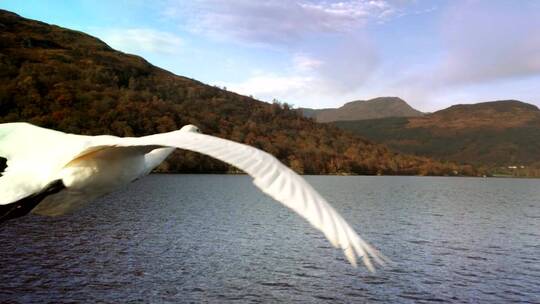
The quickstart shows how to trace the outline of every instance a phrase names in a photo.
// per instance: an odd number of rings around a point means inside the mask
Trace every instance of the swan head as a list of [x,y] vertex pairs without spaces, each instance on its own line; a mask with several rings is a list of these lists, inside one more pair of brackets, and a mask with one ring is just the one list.
[[202,133],[198,127],[192,124],[188,124],[190,125],[186,125],[181,128],[180,131],[185,132],[189,132]]

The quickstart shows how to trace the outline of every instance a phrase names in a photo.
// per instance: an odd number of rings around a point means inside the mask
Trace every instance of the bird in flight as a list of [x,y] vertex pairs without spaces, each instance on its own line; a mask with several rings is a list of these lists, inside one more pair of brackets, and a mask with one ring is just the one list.
[[334,247],[342,249],[349,262],[356,268],[358,256],[370,271],[374,271],[372,260],[381,265],[385,263],[386,258],[361,238],[331,205],[302,178],[271,155],[254,147],[201,133],[197,126],[187,125],[176,131],[140,137],[92,136],[69,134],[39,127],[26,123],[0,123],[0,156],[7,159],[7,167],[0,178],[0,225],[8,220],[20,217],[32,212],[37,214],[53,216],[67,213],[80,207],[96,198],[147,175],[177,148],[198,152],[223,161],[242,170],[254,179],[253,183],[262,191],[300,215],[324,234]]

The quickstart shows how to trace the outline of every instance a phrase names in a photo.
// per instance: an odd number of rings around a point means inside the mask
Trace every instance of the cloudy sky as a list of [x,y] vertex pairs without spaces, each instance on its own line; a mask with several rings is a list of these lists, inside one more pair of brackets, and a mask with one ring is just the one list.
[[482,1],[438,0],[354,0],[347,1],[291,0],[258,1],[244,0],[137,1],[38,1],[2,0],[0,7],[30,18],[86,32],[100,38],[116,49],[142,56],[152,63],[175,73],[268,101],[275,99],[290,103],[297,107],[337,107],[348,101],[383,96],[400,96],[420,111],[435,111],[456,103],[468,103],[510,98],[540,105],[540,0],[486,0]]

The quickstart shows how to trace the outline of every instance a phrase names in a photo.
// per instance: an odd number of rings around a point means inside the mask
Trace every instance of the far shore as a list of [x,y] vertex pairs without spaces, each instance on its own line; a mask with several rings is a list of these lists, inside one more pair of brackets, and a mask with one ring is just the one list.
[[[538,179],[539,177],[518,176],[499,174],[480,176],[456,175],[395,175],[373,174],[364,174],[345,173],[341,174],[299,174],[302,176],[369,176],[373,177],[377,176],[384,177],[440,177],[463,178],[489,178],[502,179],[506,178],[517,179]],[[192,172],[153,172],[150,174],[167,175],[231,175],[248,175],[243,172],[226,172],[218,171],[198,172],[194,171]]]

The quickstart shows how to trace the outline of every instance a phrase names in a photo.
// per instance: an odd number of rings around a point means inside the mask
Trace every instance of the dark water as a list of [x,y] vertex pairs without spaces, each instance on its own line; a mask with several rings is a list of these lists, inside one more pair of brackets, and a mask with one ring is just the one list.
[[95,303],[180,302],[240,302],[367,303],[403,303],[452,302],[459,303],[540,303],[540,180],[515,179],[431,178],[407,177],[306,177],[339,210],[358,232],[394,261],[393,265],[371,275],[365,268],[354,269],[347,264],[341,252],[332,248],[323,236],[298,217],[257,191],[246,176],[180,175],[153,175],[105,198],[72,215],[55,218],[31,216],[12,222],[0,231],[0,302],[40,303],[77,302]]

